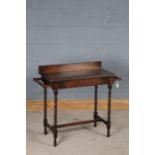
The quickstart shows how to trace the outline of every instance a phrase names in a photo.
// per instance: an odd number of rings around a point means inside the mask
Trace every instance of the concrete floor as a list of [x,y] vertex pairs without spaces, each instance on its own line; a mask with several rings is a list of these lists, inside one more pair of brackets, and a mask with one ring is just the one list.
[[[128,110],[112,110],[112,120],[111,137],[109,138],[106,137],[106,126],[102,123],[98,123],[98,126],[94,129],[93,124],[89,124],[78,126],[64,128],[58,129],[58,137],[57,139],[58,143],[57,147],[53,147],[53,134],[49,131],[48,135],[45,136],[43,133],[43,112],[27,112],[27,155],[128,155]],[[59,124],[64,123],[82,120],[91,119],[92,117],[92,111],[88,110],[60,110],[59,113],[58,120]],[[100,116],[106,118],[106,112],[104,109],[99,111]],[[52,111],[48,115],[49,119],[49,123],[52,122]]]

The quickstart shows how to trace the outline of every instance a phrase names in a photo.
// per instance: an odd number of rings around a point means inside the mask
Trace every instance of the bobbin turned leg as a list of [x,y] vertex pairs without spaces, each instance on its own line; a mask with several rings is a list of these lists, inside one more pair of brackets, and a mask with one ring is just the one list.
[[44,128],[44,133],[46,136],[47,132],[47,89],[48,88],[44,87],[44,122],[43,120],[44,124],[43,122]]
[[107,137],[110,137],[110,133],[111,123],[111,94],[112,86],[112,82],[110,81],[108,85],[108,105],[107,118]]
[[56,142],[57,136],[57,101],[58,89],[54,89],[54,122],[53,131],[53,135],[54,141],[53,146],[56,146],[57,144],[57,140]]
[[97,92],[98,86],[95,86],[95,90],[94,103],[94,127],[98,126],[97,125],[97,120],[96,122],[97,118]]

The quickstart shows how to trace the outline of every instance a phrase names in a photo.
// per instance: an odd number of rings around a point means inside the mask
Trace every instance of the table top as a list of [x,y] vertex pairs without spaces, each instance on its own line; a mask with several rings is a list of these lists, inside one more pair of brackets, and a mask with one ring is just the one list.
[[103,69],[88,69],[88,70],[72,71],[62,72],[54,73],[50,73],[42,74],[42,78],[48,81],[53,82],[65,81],[72,80],[88,79],[93,78],[108,77],[113,77],[117,78],[117,75],[107,70]]
[[115,74],[109,71],[102,68],[102,62],[100,61],[92,61],[92,62],[72,63],[68,64],[48,65],[39,66],[38,70],[40,75],[41,75],[41,78],[34,78],[35,83],[36,82],[43,87],[46,86],[48,86],[54,89],[57,88],[68,88],[81,87],[88,86],[101,85],[105,84],[112,83],[117,80],[120,80],[120,78]]

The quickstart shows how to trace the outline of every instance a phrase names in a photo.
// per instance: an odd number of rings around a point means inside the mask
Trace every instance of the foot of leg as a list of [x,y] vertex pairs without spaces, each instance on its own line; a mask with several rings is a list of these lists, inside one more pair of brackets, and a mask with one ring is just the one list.
[[45,136],[48,132],[47,131],[47,121],[48,120],[44,119],[44,134]]
[[97,112],[94,112],[94,127],[97,127],[97,123],[96,118],[97,120],[96,116],[97,118]]
[[107,133],[107,137],[110,137],[110,131],[108,129]]
[[57,145],[56,138],[54,138],[54,141],[53,146],[56,147]]
[[57,145],[57,130],[55,130],[53,134],[54,142],[53,141],[53,146],[56,147]]
[[107,127],[107,137],[110,137],[110,134],[111,122],[108,122]]

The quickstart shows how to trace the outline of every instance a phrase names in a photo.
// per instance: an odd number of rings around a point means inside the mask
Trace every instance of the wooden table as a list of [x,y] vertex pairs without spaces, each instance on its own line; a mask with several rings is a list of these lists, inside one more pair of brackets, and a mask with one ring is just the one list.
[[[97,122],[103,122],[107,127],[107,137],[111,136],[110,135],[111,119],[111,94],[112,86],[115,81],[120,79],[117,75],[104,69],[102,69],[102,65],[101,61],[96,61],[94,62],[89,62],[75,63],[69,64],[49,65],[39,66],[39,74],[42,76],[39,78],[34,78],[35,83],[36,82],[43,87],[44,91],[44,133],[46,136],[47,132],[47,128],[49,128],[53,133],[54,141],[53,145],[56,146],[57,144],[56,140],[58,134],[57,129],[59,128],[72,126],[84,124],[89,123],[94,123],[94,127],[98,126],[97,125]],[[58,90],[60,89],[69,88],[84,87],[86,86],[94,86],[95,88],[94,103],[94,111],[93,120],[87,120],[78,122],[74,122],[65,124],[57,124],[57,114]],[[107,120],[105,120],[98,115],[97,110],[97,95],[98,85],[102,85],[105,84],[108,86],[108,107]],[[50,125],[48,122],[47,117],[47,88],[49,87],[53,90],[54,96],[54,125]]]

